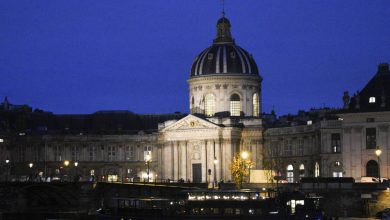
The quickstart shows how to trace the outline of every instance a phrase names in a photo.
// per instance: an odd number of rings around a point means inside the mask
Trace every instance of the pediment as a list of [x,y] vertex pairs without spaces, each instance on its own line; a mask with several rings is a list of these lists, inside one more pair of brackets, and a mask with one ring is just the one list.
[[200,129],[213,129],[221,127],[211,122],[201,118],[197,117],[193,115],[189,115],[172,124],[162,130],[164,132],[168,131],[181,130]]

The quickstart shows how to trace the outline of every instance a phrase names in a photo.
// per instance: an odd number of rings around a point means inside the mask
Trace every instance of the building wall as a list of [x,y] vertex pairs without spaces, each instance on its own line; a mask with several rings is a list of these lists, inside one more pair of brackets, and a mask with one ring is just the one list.
[[[328,121],[321,121],[311,125],[304,125],[288,127],[272,128],[265,130],[264,135],[264,149],[263,153],[264,157],[264,168],[268,170],[274,170],[279,171],[283,179],[288,179],[288,174],[287,167],[291,164],[293,169],[289,171],[293,174],[293,181],[298,182],[300,177],[311,177],[316,176],[316,162],[319,166],[319,176],[329,177],[333,176],[333,172],[342,172],[341,152],[332,152],[331,139],[331,134],[341,134],[341,121],[333,120]],[[337,161],[341,162],[339,167],[334,165]]]
[[381,177],[388,178],[390,177],[389,155],[390,141],[390,112],[367,112],[365,113],[357,113],[343,114],[339,115],[343,118],[343,124],[342,128],[343,132],[343,158],[346,175],[358,179],[362,176],[367,176],[366,169],[367,162],[371,160],[378,161],[378,157],[374,154],[376,149],[367,149],[366,138],[366,128],[376,128],[376,145],[381,149],[382,153],[380,156],[380,173]]

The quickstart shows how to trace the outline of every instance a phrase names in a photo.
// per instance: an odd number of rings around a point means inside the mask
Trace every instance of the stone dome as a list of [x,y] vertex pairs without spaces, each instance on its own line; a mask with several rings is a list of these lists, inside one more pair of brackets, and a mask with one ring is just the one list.
[[251,54],[250,55],[247,51],[235,44],[235,42],[231,35],[230,30],[231,25],[229,20],[222,13],[222,17],[218,20],[217,25],[217,35],[214,40],[212,45],[201,52],[195,59],[192,65],[191,72],[191,77],[202,76],[202,75],[221,74],[259,75],[258,68]]

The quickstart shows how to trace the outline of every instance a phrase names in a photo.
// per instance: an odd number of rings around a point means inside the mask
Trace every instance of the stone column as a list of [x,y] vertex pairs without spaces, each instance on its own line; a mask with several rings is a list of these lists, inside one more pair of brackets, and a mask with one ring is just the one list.
[[207,180],[207,141],[203,141],[203,143],[201,149],[201,153],[202,169],[202,182],[206,182]]
[[216,165],[216,177],[217,181],[220,181],[221,179],[221,168],[222,162],[223,164],[222,157],[220,147],[220,141],[218,140],[214,140],[215,148],[215,156],[218,161],[218,163]]
[[181,176],[180,174],[181,178],[183,178],[186,182],[187,178],[187,166],[186,149],[187,151],[186,146],[186,142],[181,142],[180,147],[181,156],[180,154],[181,160]]

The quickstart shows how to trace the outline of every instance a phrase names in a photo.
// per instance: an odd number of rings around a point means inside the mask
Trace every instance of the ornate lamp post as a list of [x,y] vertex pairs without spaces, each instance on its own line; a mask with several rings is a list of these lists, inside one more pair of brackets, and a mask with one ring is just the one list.
[[147,182],[149,182],[150,168],[150,163],[152,158],[150,154],[151,153],[148,153],[145,158],[145,161],[147,165]]
[[78,164],[77,160],[75,163],[74,161],[75,171],[75,181],[78,182],[79,181],[78,172],[77,173],[78,169],[77,171]]
[[32,168],[34,164],[33,163],[29,163],[28,165],[30,169],[30,176],[29,180],[32,181],[33,174],[32,169]]
[[376,157],[377,155],[378,165],[378,171],[379,183],[381,183],[380,170],[380,156],[382,152],[379,147],[378,145],[377,148],[375,151]]
[[10,171],[9,164],[10,161],[8,157],[7,157],[5,161],[7,170],[6,177],[6,182],[8,182],[9,176]]
[[[67,167],[68,167],[70,162],[67,160],[65,160],[64,163],[65,168],[64,173],[66,173],[67,176]],[[68,179],[68,176],[67,177]]]

